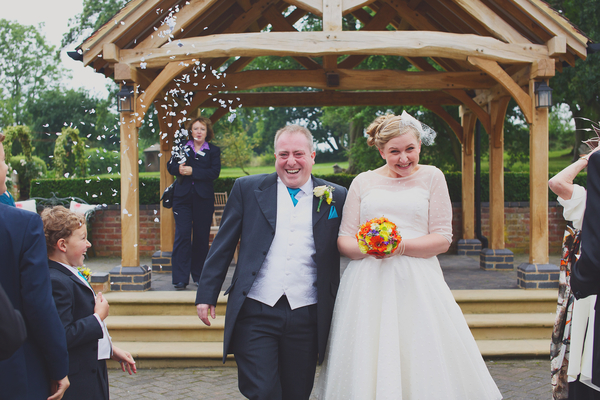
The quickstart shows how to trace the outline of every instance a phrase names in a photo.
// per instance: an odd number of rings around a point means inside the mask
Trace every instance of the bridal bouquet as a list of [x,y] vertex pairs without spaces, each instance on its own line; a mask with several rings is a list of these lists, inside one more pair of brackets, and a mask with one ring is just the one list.
[[372,219],[363,224],[356,235],[359,247],[362,253],[377,256],[382,256],[390,254],[398,247],[402,239],[395,224],[384,217]]

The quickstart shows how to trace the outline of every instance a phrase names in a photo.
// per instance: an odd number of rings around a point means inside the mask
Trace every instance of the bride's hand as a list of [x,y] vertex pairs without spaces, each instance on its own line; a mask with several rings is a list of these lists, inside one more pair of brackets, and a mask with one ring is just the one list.
[[405,242],[401,241],[398,246],[394,249],[394,251],[389,254],[388,254],[381,256],[374,256],[375,258],[380,259],[384,259],[392,257],[399,255],[403,255],[405,251]]

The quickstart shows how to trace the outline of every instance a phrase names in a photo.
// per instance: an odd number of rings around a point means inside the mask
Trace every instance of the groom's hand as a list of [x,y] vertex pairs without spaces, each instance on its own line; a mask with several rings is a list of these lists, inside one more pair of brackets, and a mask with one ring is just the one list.
[[215,305],[201,304],[197,304],[196,306],[199,319],[207,326],[211,326],[211,324],[208,318],[208,313],[210,309],[210,315],[214,321],[216,317]]

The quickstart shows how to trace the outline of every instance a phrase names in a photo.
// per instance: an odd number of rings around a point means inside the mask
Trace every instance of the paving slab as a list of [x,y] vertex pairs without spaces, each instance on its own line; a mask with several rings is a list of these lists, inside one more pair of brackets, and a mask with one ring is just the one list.
[[[239,392],[237,386],[237,368],[220,367],[218,368],[184,368],[150,369],[139,370],[136,375],[130,376],[120,370],[109,370],[110,399],[166,399],[173,400],[184,399],[239,400],[244,398]],[[491,374],[506,400],[547,400],[551,398],[550,370],[550,361],[546,359],[489,359],[485,361]],[[310,400],[317,398],[313,395]]]

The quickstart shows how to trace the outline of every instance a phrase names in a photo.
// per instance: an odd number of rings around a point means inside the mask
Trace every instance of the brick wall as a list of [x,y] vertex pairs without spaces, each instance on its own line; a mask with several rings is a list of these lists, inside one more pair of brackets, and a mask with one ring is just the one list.
[[[121,215],[120,206],[117,205],[96,213],[95,220],[92,225],[92,242],[96,256],[109,257],[121,257]],[[516,253],[529,253],[529,203],[520,202],[518,203],[505,203],[505,238],[506,248]],[[140,239],[138,244],[141,257],[149,257],[156,251],[160,250],[160,209],[158,205],[140,206]],[[562,238],[566,223],[562,216],[562,207],[555,202],[549,202],[549,244],[551,253],[559,253],[561,249]],[[457,242],[462,236],[462,215],[460,203],[453,203],[453,242],[450,249],[450,253],[456,253]],[[484,236],[489,236],[489,203],[482,203],[482,231]]]

